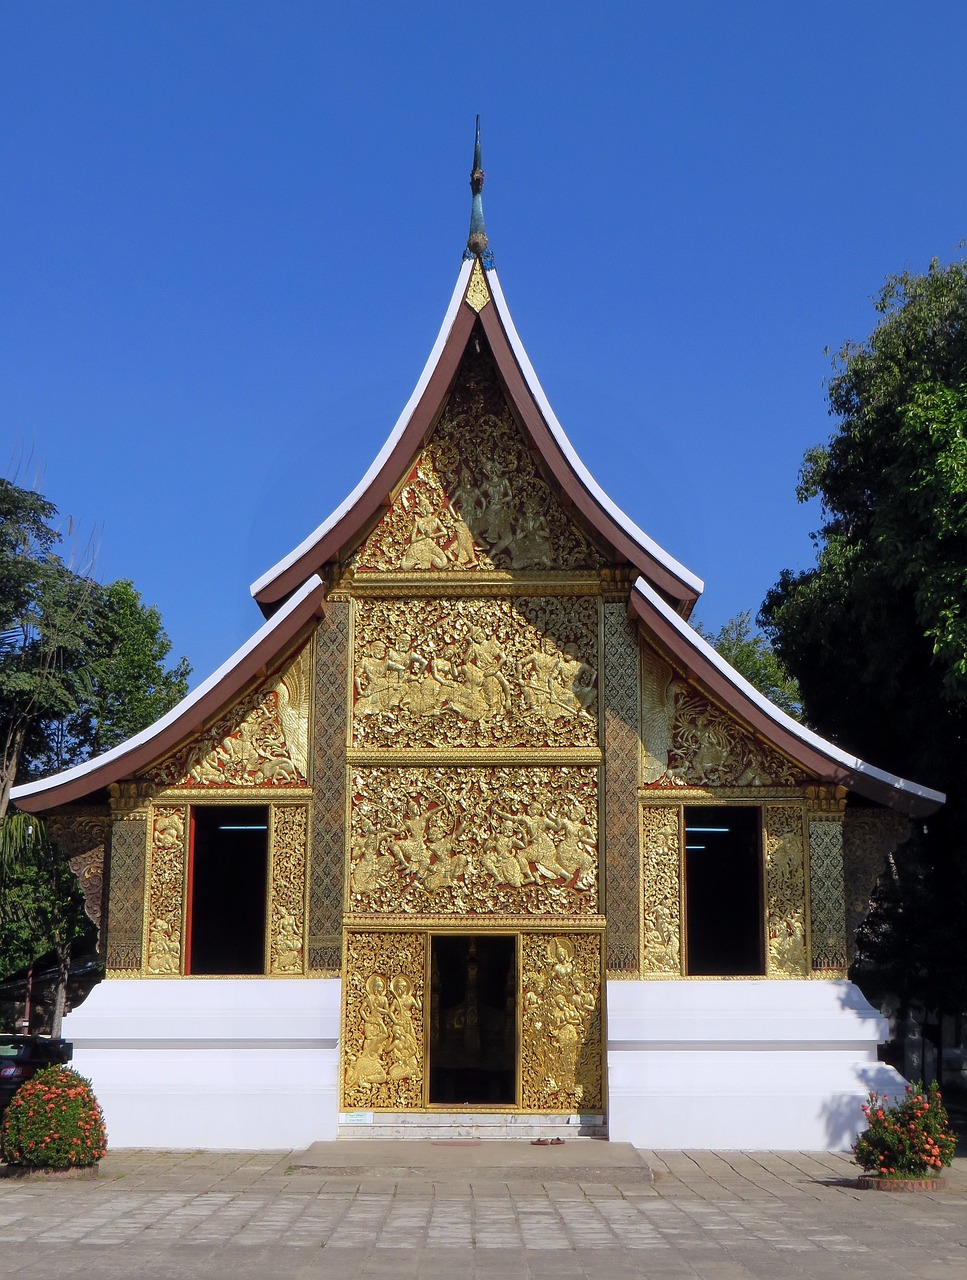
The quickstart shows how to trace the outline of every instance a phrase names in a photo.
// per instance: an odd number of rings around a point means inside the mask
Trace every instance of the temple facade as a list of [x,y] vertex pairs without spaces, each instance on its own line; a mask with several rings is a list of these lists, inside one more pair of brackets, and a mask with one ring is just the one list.
[[483,229],[477,152],[471,239],[439,336],[415,391],[371,470],[339,510],[251,588],[266,620],[250,641],[187,699],[143,734],[85,765],[13,792],[19,808],[41,814],[71,854],[99,932],[107,976],[65,1022],[79,1070],[92,1077],[115,1145],[280,1148],[340,1136],[606,1134],[650,1147],[842,1148],[855,1134],[867,1089],[896,1087],[899,1078],[875,1059],[886,1025],[846,977],[855,932],[886,856],[943,797],[855,759],[770,706],[687,623],[703,585],[616,509],[583,467],[551,410],[510,318]]

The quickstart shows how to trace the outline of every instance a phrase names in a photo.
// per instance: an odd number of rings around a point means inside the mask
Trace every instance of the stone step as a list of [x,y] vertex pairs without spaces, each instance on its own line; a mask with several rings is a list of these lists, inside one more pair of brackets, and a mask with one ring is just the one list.
[[428,1139],[438,1141],[473,1140],[516,1140],[586,1138],[607,1138],[606,1116],[599,1114],[560,1115],[511,1114],[460,1110],[456,1112],[397,1113],[387,1112],[362,1112],[340,1113],[337,1134],[339,1140],[374,1140]]

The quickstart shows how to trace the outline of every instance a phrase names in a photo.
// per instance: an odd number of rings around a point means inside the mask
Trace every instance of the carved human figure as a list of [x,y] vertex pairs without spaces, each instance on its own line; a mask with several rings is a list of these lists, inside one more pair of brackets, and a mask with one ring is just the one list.
[[573,714],[582,715],[590,718],[589,708],[595,698],[596,670],[579,657],[576,645],[570,642],[565,644],[554,673],[554,689],[555,701],[564,709]]
[[389,1003],[386,992],[386,981],[379,973],[368,977],[365,985],[366,995],[363,1000],[361,1012],[363,1033],[363,1044],[358,1056],[347,1066],[347,1081],[350,1085],[367,1086],[384,1083],[387,1077],[381,1056],[390,1039],[389,1024]]
[[379,861],[378,842],[378,834],[374,825],[364,814],[359,817],[360,833],[353,842],[350,881],[352,891],[361,894],[371,893],[377,886]]
[[492,712],[509,709],[511,705],[511,689],[503,669],[507,666],[507,655],[495,637],[488,637],[481,627],[472,627],[470,634],[470,640],[465,669],[475,665],[482,677],[482,688],[488,709]]
[[151,974],[165,974],[178,973],[180,969],[180,931],[172,929],[169,923],[163,919],[156,919],[152,922],[149,932],[148,959],[147,968]]
[[535,879],[539,876],[550,880],[570,878],[568,872],[558,861],[557,850],[550,833],[557,830],[557,823],[545,815],[543,805],[538,801],[533,801],[528,805],[526,814],[522,815],[499,814],[503,817],[509,817],[523,828],[527,837],[522,853],[529,864],[533,864],[535,868]]
[[276,942],[276,961],[278,972],[298,972],[302,966],[302,937],[301,930],[294,916],[286,911],[282,916],[278,926]]
[[404,553],[401,563],[403,569],[415,570],[441,569],[447,565],[447,558],[443,548],[450,536],[441,520],[433,511],[425,498],[421,498],[418,514],[416,515],[410,537],[410,545]]
[[563,837],[557,848],[557,862],[568,874],[568,880],[573,876],[576,888],[582,889],[592,887],[594,880],[594,863],[595,833],[588,823],[585,809],[580,803],[573,802],[570,818],[560,817],[557,823],[557,829]]
[[420,1053],[413,1022],[413,1012],[420,1007],[408,978],[398,975],[390,981],[391,1002],[389,1014],[392,1034],[390,1056],[389,1079],[395,1081],[408,1078],[418,1074]]
[[546,715],[554,702],[555,680],[559,667],[558,655],[550,649],[548,642],[542,641],[539,647],[518,662],[517,675],[527,709]]
[[354,707],[354,715],[380,714],[392,709],[399,697],[399,672],[390,673],[386,643],[377,639],[371,643],[369,651],[359,661],[354,682],[356,697]]

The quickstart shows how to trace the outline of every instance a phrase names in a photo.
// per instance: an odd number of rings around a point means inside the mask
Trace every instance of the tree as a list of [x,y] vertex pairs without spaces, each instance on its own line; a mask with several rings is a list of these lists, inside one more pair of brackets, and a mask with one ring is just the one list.
[[790,676],[767,639],[762,633],[753,630],[750,613],[744,610],[724,623],[718,632],[711,632],[700,624],[696,624],[696,629],[723,658],[773,703],[794,718],[802,720],[801,698],[796,680]]
[[948,1011],[959,1011],[967,1001],[967,949],[962,917],[967,898],[962,836],[967,815],[967,341],[967,260],[944,266],[934,261],[925,275],[905,273],[889,278],[875,303],[881,318],[865,343],[845,345],[836,357],[828,391],[830,410],[840,423],[829,444],[806,453],[798,491],[800,499],[821,498],[823,523],[816,535],[817,565],[801,573],[784,571],[764,602],[759,621],[784,664],[798,680],[808,720],[826,734],[871,761],[948,793],[947,806],[929,822],[926,836],[897,859],[898,876],[883,892],[866,938],[881,958],[917,932],[932,940],[913,968],[919,1004],[943,998]]
[[31,777],[65,768],[118,744],[156,720],[185,695],[190,667],[183,658],[170,670],[164,665],[171,648],[157,609],[144,605],[131,582],[122,580],[105,586],[69,567],[55,552],[61,536],[52,523],[57,511],[45,498],[0,480],[0,798],[0,819],[6,811],[9,791],[15,777]]

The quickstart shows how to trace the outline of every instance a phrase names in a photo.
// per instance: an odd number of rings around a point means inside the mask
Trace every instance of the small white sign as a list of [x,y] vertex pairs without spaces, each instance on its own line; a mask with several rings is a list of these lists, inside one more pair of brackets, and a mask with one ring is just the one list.
[[340,1113],[339,1118],[339,1123],[349,1125],[361,1125],[372,1124],[374,1121],[374,1112],[370,1111],[357,1111],[348,1113]]

